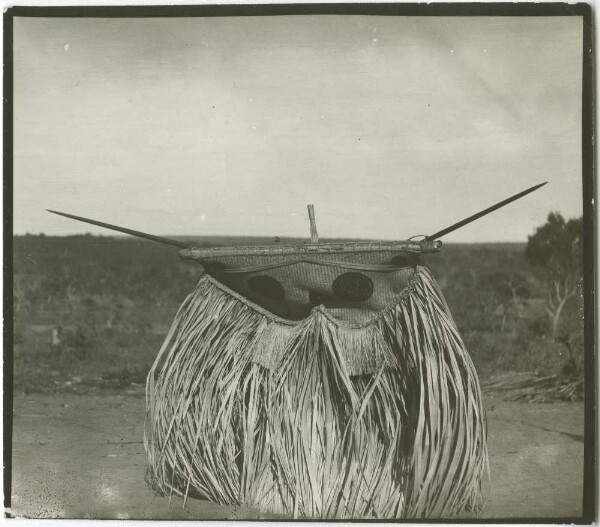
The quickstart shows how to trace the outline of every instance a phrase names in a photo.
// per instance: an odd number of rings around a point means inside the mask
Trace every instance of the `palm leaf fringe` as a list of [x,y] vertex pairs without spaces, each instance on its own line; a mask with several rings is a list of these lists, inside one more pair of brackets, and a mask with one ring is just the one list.
[[145,439],[151,485],[164,495],[197,496],[222,504],[242,505],[296,517],[331,518],[440,518],[482,508],[482,484],[489,478],[485,419],[477,376],[443,298],[429,270],[420,266],[398,301],[366,324],[354,325],[335,320],[322,308],[315,308],[303,322],[285,321],[254,305],[205,274],[180,309],[148,376]]

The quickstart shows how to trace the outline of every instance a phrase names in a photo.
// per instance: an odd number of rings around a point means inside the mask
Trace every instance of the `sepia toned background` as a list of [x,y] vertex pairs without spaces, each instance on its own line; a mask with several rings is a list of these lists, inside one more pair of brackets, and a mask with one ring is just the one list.
[[321,236],[397,239],[435,231],[512,194],[545,180],[550,184],[521,204],[455,233],[449,242],[522,241],[553,209],[569,217],[581,214],[581,62],[582,22],[580,17],[480,17],[284,16],[151,19],[16,19],[15,26],[15,233],[65,234],[102,231],[48,215],[45,208],[63,210],[160,234],[306,236],[305,204],[314,202]]

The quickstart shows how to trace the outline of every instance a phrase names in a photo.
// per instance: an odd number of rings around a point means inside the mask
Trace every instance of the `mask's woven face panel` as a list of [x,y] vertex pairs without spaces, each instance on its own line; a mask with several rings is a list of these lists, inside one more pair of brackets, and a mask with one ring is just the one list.
[[207,272],[230,288],[279,317],[294,320],[306,318],[314,307],[323,306],[336,318],[353,323],[363,323],[394,302],[398,295],[405,289],[415,272],[416,257],[409,255],[392,255],[384,253],[371,253],[360,256],[352,255],[351,259],[344,255],[318,255],[301,259],[297,257],[260,257],[240,256],[224,258],[218,261],[205,261],[201,262]]

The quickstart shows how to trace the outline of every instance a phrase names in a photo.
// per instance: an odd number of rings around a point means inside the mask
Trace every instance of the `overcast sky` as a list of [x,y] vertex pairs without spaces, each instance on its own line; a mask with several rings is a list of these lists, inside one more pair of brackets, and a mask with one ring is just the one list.
[[306,204],[314,202],[319,236],[397,239],[434,232],[531,185],[548,180],[549,186],[443,239],[450,242],[523,241],[554,209],[569,217],[581,215],[581,75],[582,21],[580,17],[464,17],[291,16],[275,17],[139,19],[15,19],[14,106],[14,232],[57,234],[109,232],[45,213],[47,207],[158,234],[309,236]]

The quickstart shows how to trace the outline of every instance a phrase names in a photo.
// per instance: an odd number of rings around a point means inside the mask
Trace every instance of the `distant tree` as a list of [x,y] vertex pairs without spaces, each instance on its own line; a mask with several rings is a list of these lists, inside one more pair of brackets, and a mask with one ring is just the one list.
[[547,313],[550,319],[553,337],[557,338],[559,323],[565,307],[569,299],[577,295],[582,276],[583,249],[582,244],[582,217],[566,221],[559,213],[554,212],[549,214],[548,218],[545,224],[537,228],[534,234],[528,237],[528,242],[525,252],[525,256],[531,268],[533,273],[542,285],[545,295]]

